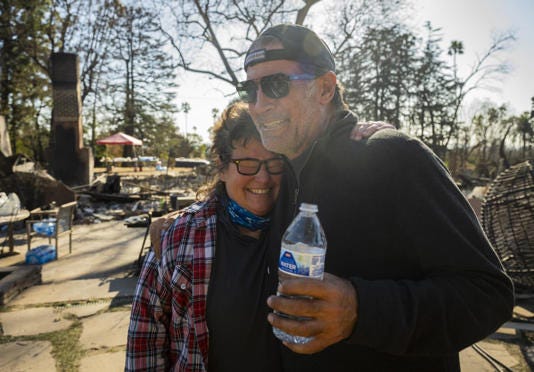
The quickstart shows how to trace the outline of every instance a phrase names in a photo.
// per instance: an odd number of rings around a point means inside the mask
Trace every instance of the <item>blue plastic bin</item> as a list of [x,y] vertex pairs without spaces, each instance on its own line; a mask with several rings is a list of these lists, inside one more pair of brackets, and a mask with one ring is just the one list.
[[55,246],[51,245],[42,245],[30,250],[26,254],[26,258],[25,260],[26,264],[42,264],[56,259],[56,251]]

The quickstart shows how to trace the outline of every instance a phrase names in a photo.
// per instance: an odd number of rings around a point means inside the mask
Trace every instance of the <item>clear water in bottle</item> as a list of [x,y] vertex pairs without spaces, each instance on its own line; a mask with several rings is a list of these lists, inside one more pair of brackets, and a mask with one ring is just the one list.
[[[302,203],[300,207],[300,211],[286,231],[282,239],[282,243],[279,261],[279,280],[282,281],[286,278],[291,277],[307,277],[322,280],[324,271],[325,256],[327,244],[324,232],[317,215],[318,207],[313,204]],[[278,339],[297,344],[305,344],[313,338],[288,334],[277,328],[273,327],[273,332]],[[303,320],[308,320],[305,318],[301,318],[285,314],[278,313],[278,315],[292,319]]]

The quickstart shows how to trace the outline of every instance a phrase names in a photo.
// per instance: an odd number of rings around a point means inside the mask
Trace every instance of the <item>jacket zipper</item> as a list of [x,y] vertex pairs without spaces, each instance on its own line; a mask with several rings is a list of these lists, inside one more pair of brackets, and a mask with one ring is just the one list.
[[314,141],[308,153],[303,166],[299,174],[297,175],[290,161],[289,163],[292,175],[296,185],[294,188],[294,193],[292,203],[292,211],[291,220],[295,217],[298,212],[298,201],[300,189],[300,175],[306,166],[313,152],[316,145],[317,145],[317,141]]

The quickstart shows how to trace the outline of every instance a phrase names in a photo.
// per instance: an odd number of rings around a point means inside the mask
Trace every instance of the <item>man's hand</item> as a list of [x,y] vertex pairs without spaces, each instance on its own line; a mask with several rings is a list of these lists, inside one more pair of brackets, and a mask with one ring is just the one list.
[[290,298],[279,296],[270,296],[267,301],[268,305],[275,311],[299,317],[306,317],[311,319],[302,321],[285,318],[272,313],[268,314],[268,320],[273,326],[282,330],[286,333],[313,338],[310,342],[300,345],[283,342],[288,348],[297,353],[310,354],[318,352],[335,343],[347,338],[351,335],[357,319],[357,297],[355,289],[349,281],[325,272],[323,280],[304,278],[285,279],[279,284],[278,291],[283,296],[308,296],[313,298]]
[[161,238],[164,232],[171,226],[175,219],[179,211],[175,211],[153,220],[152,219],[149,229],[149,234],[155,255],[159,260],[161,257]]
[[379,121],[370,121],[368,122],[358,122],[351,132],[350,138],[353,140],[359,140],[370,137],[374,133],[383,129],[395,129],[395,127],[391,124]]

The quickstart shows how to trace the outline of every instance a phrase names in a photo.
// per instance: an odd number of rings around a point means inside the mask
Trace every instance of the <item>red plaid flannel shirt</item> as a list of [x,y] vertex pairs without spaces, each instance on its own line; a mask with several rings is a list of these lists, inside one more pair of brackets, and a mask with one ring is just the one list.
[[125,371],[149,371],[162,370],[185,371],[206,371],[208,354],[208,332],[206,316],[206,300],[211,270],[215,252],[217,199],[213,197],[204,201],[196,203],[183,210],[171,227],[162,238],[162,257],[159,261],[151,251],[146,258],[138,282],[132,308],[128,335]]

